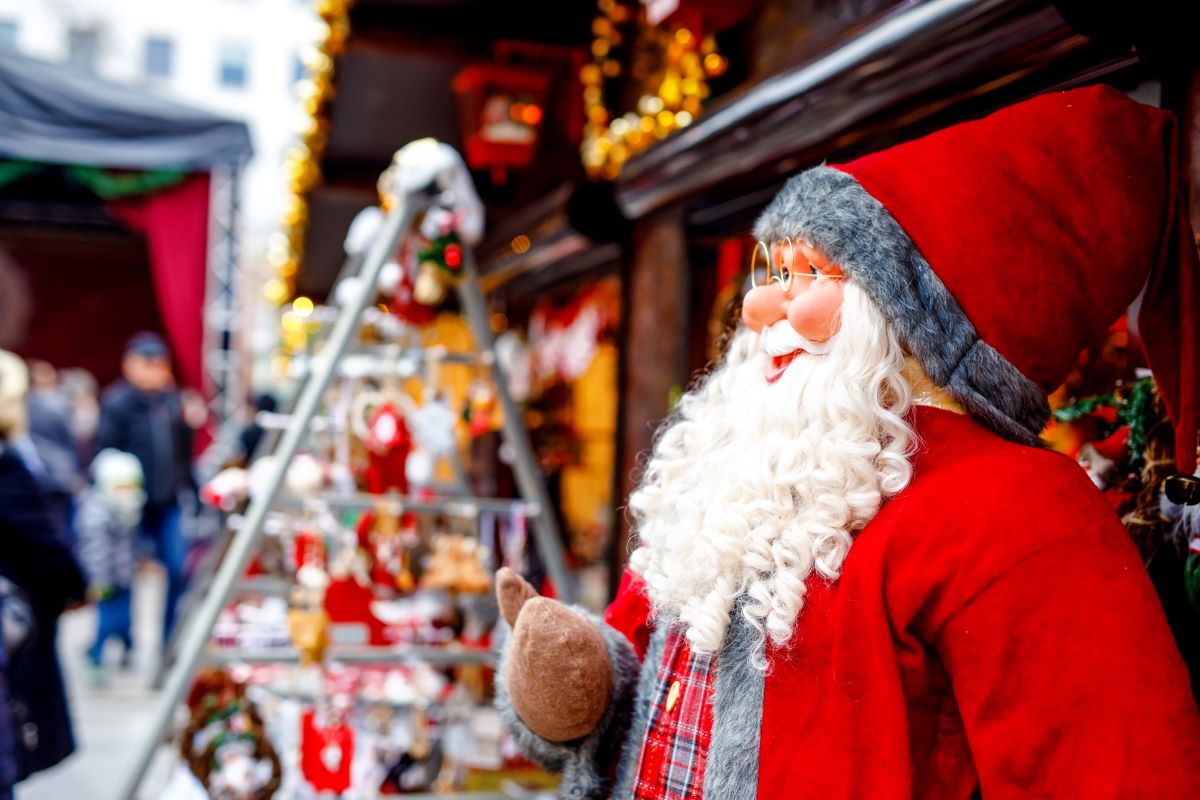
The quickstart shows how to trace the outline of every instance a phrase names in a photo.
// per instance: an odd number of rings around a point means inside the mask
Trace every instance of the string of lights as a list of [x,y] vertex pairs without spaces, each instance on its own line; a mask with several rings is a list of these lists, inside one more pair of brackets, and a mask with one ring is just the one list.
[[[309,216],[309,194],[321,181],[320,162],[324,154],[329,130],[329,109],[335,93],[335,59],[344,51],[350,30],[349,13],[353,0],[317,0],[316,10],[321,20],[321,31],[317,42],[301,51],[301,60],[307,76],[297,83],[297,91],[304,114],[304,121],[298,141],[286,151],[284,166],[288,193],[281,222],[281,229],[269,238],[267,259],[274,275],[264,285],[264,295],[269,302],[281,307],[293,299],[295,288],[294,280],[303,254]],[[304,308],[312,306],[309,302],[299,304]]]
[[[710,34],[701,37],[685,26],[657,27],[631,25],[642,12],[640,6],[608,0],[598,0],[599,14],[593,22],[592,61],[580,70],[586,118],[581,153],[584,166],[593,178],[615,179],[631,156],[673,132],[690,125],[699,113],[710,92],[708,80],[724,73],[728,67],[727,59],[718,53],[714,36]],[[637,101],[635,109],[617,117],[606,104],[606,83],[622,76],[623,68],[615,53],[628,38],[639,37],[633,42],[632,79],[648,89]]]

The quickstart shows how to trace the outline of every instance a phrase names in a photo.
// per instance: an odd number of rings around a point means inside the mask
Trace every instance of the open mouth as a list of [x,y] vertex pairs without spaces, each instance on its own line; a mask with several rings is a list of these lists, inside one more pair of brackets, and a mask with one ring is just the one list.
[[772,356],[769,363],[769,368],[766,375],[766,380],[769,384],[775,382],[783,375],[787,368],[797,356],[805,351],[802,349],[798,349],[784,355]]

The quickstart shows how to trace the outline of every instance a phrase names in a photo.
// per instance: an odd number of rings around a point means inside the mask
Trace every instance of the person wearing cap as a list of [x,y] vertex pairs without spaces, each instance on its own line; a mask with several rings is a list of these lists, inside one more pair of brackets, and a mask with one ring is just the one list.
[[1194,503],[1200,274],[1175,160],[1174,121],[1169,115],[1102,87],[1046,95],[843,165],[816,167],[792,178],[761,214],[742,319],[721,362],[684,397],[658,437],[630,506],[638,535],[619,594],[603,618],[540,596],[513,571],[502,570],[496,583],[502,614],[512,627],[499,665],[498,705],[515,742],[529,757],[564,775],[559,796],[576,798],[748,800],[786,798],[1029,798],[1200,798],[1200,718],[1187,673],[1134,544],[1082,468],[1038,440],[1050,414],[1046,394],[1064,381],[1080,352],[1141,296],[1138,330],[1176,428],[1177,494]]
[[110,449],[132,454],[141,463],[144,479],[145,502],[141,523],[141,537],[144,544],[164,566],[167,577],[163,642],[168,640],[174,625],[177,605],[184,589],[187,548],[182,528],[181,493],[195,493],[195,482],[191,467],[192,433],[184,419],[182,399],[175,387],[169,349],[161,337],[150,331],[133,336],[126,346],[122,361],[122,378],[104,392],[96,444],[97,452]]

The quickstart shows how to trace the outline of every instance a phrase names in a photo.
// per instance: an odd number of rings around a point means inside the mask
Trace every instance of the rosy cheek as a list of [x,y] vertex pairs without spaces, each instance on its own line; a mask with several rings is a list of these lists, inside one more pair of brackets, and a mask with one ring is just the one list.
[[749,290],[743,299],[742,314],[743,322],[756,333],[761,331],[763,327],[769,326],[783,317],[783,301],[785,300],[777,286],[762,286]]
[[810,289],[798,293],[788,305],[787,318],[792,327],[803,336],[815,342],[824,342],[837,333],[840,325],[839,314],[841,307],[843,294],[841,281],[827,280],[817,280]]

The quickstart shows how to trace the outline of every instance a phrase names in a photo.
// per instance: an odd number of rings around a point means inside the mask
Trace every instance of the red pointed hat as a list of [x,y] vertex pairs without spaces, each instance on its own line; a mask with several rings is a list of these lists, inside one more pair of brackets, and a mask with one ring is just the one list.
[[764,241],[803,238],[817,246],[873,298],[934,381],[945,388],[974,416],[1008,439],[1034,444],[1050,413],[1045,395],[1064,381],[1082,350],[1112,324],[1145,288],[1138,324],[1149,362],[1176,427],[1178,467],[1187,474],[1195,469],[1200,341],[1200,273],[1176,157],[1175,123],[1170,113],[1137,103],[1107,86],[1043,95],[989,115],[842,165],[817,167],[791,178],[761,216],[754,231]]

